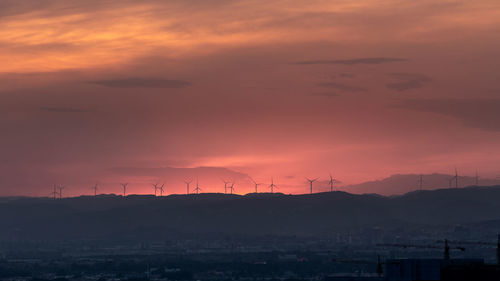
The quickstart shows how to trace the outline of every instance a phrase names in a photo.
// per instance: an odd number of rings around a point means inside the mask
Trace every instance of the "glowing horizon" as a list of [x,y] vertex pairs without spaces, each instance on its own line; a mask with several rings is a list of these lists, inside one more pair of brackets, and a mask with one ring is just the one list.
[[[86,194],[95,182],[114,184],[130,181],[145,188],[152,183],[178,177],[161,170],[168,167],[187,170],[204,166],[222,168],[268,182],[272,176],[279,180],[284,193],[297,193],[303,176],[325,178],[330,173],[348,185],[400,174],[451,173],[455,167],[471,177],[478,168],[482,177],[495,179],[500,173],[497,166],[500,161],[500,93],[497,50],[500,46],[500,8],[498,1],[354,1],[228,1],[222,0],[194,1],[87,1],[77,4],[55,1],[0,2],[0,68],[1,162],[0,195],[45,195],[54,182],[74,186],[69,192]],[[184,193],[180,183],[173,192]],[[247,183],[243,190],[252,190],[251,184]]]

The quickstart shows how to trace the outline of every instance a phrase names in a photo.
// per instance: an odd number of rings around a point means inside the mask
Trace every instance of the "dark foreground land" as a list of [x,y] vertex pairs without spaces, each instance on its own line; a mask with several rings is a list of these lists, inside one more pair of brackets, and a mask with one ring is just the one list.
[[[482,258],[488,263],[496,262],[496,241],[500,228],[500,187],[471,187],[460,189],[444,189],[433,191],[419,191],[396,197],[384,197],[377,195],[355,195],[342,192],[321,193],[309,195],[249,194],[244,196],[219,194],[175,195],[162,197],[101,195],[96,197],[87,196],[55,200],[47,198],[0,198],[0,280],[286,280],[320,280],[334,275],[376,276],[378,255],[383,261],[393,258],[442,258],[444,250],[443,239],[449,239],[452,258]],[[401,244],[393,246],[379,244]]]

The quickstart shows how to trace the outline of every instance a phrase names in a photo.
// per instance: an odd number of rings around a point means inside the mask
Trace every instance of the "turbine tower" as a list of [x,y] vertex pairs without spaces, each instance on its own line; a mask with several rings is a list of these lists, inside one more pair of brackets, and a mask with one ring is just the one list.
[[160,190],[160,197],[164,196],[163,195],[164,189],[163,188],[165,184],[163,183],[162,185],[157,188]]
[[255,188],[255,193],[258,193],[258,186],[264,184],[262,183],[258,183],[252,178],[250,178],[254,184]]
[[156,198],[157,194],[157,190],[159,189],[158,185],[160,184],[156,183],[151,185],[154,187],[154,195]]
[[478,186],[479,186],[479,178],[478,171],[476,168],[475,177],[475,185]]
[[60,185],[58,186],[59,192],[59,199],[62,199],[62,190],[66,187],[64,185]]
[[312,195],[313,191],[313,182],[314,182],[320,178],[311,179],[307,178],[306,179],[310,184],[310,192]]
[[123,195],[125,198],[126,194],[126,190],[128,183],[119,183],[122,185],[123,189]]
[[270,183],[269,187],[271,191],[271,193],[274,193],[274,188],[277,188],[277,184],[276,186],[274,183],[273,177],[271,180],[271,185]]
[[57,186],[55,183],[53,186],[53,192],[50,193],[50,195],[53,195],[53,199],[56,200],[57,198],[58,193],[57,190]]
[[190,184],[192,181],[193,180],[189,181],[184,181],[186,184],[187,190],[186,191],[187,193],[185,194],[190,194],[190,187],[189,189]]
[[423,176],[424,175],[420,174],[418,182],[419,184],[419,190],[422,190],[423,189],[423,185],[424,181],[423,180]]
[[98,186],[98,184],[96,183],[93,188],[94,192],[94,196],[98,195],[97,194]]
[[335,181],[336,183],[336,179],[333,178],[331,174],[328,176],[330,176],[330,180],[329,182],[330,188],[330,192],[333,192],[334,186]]
[[234,188],[234,182],[232,182],[230,186],[227,188],[230,190],[230,194],[233,194]]
[[193,190],[197,193],[195,194],[200,194],[198,193],[202,190],[199,186],[199,183],[197,178],[196,184],[196,188]]
[[453,181],[455,181],[455,186],[457,189],[459,184],[458,181],[459,180],[458,171],[456,167],[455,168],[455,175],[450,178],[449,179],[449,188],[451,188],[453,184]]
[[227,194],[227,186],[230,182],[227,181],[223,179],[221,179],[224,184],[224,194]]

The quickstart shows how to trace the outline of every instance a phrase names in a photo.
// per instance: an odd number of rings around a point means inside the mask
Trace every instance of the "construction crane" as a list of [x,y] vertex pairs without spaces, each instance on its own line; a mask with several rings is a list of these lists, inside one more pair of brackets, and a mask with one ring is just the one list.
[[[500,265],[500,234],[498,234],[496,244],[495,242],[475,241],[463,241],[453,240],[447,241],[452,244],[463,245],[475,245],[492,246],[496,246],[496,252],[497,264]],[[435,242],[444,242],[441,240],[439,240]]]
[[[410,248],[431,249],[442,249],[443,247],[442,246],[432,245],[425,245],[405,244],[377,244],[377,246],[386,247],[391,247]],[[444,240],[444,259],[449,261],[450,257],[450,250],[456,250],[465,251],[465,248],[460,246],[454,247],[450,247],[447,239]]]

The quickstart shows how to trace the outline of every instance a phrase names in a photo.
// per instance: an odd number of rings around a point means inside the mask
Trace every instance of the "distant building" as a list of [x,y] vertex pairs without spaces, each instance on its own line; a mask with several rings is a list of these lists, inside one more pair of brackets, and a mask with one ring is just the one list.
[[437,259],[395,259],[386,261],[385,280],[392,281],[410,281],[419,280],[423,281],[428,280],[430,281],[435,280],[441,280],[441,272],[444,267],[450,265],[461,266],[471,264],[484,264],[483,259],[455,259],[451,260]]
[[483,259],[453,259],[449,260],[441,259],[392,259],[386,261],[385,271],[382,277],[352,276],[330,276],[325,278],[325,281],[441,281],[500,281],[500,267],[497,265],[491,265],[485,264]]
[[478,281],[496,281],[500,280],[500,268],[498,265],[482,264],[467,264],[458,266],[456,265],[449,265],[444,267],[441,272],[441,280],[446,281],[467,281],[471,280]]

